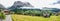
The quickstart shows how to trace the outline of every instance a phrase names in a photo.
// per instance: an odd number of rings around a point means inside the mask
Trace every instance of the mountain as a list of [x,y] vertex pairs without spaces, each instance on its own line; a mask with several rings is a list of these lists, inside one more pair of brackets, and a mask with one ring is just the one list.
[[15,1],[13,5],[13,6],[20,7],[34,7],[28,2],[27,2]]
[[44,8],[41,10],[49,10],[53,12],[59,12],[60,10],[60,9],[56,8]]
[[34,7],[28,2],[27,2],[15,1],[13,5],[8,9],[11,9],[9,10],[14,9],[18,7]]
[[0,12],[5,9],[5,8],[1,3],[0,6]]
[[5,9],[5,8],[1,3],[0,5],[0,9]]
[[28,2],[24,2],[24,7],[34,7]]

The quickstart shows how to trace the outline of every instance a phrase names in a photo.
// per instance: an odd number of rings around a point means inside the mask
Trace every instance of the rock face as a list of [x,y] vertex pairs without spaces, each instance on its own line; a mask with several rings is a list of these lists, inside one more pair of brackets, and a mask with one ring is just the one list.
[[15,1],[13,5],[13,6],[20,7],[32,7],[32,5],[28,2],[27,2]]
[[34,7],[28,2],[24,2],[24,7]]
[[23,7],[24,3],[23,5],[23,2],[19,1],[15,1],[13,5],[13,6],[18,7]]
[[18,7],[34,7],[28,2],[27,2],[15,1],[14,4],[8,9],[14,9]]

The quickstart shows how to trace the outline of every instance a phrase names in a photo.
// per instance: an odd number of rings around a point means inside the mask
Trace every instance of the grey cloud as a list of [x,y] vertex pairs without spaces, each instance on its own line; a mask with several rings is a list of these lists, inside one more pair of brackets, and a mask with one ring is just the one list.
[[56,1],[58,2],[54,2],[53,5],[58,4],[60,4],[60,1]]

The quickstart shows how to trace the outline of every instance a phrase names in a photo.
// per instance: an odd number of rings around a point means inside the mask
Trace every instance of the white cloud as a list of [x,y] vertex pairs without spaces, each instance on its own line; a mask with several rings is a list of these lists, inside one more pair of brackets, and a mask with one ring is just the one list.
[[17,1],[28,2],[32,4],[33,6],[42,8],[43,7],[55,8],[60,8],[59,4],[55,5],[49,5],[55,2],[57,2],[57,0],[0,0],[0,3],[4,5],[6,7],[13,5],[14,2]]
[[0,4],[4,5],[6,7],[11,6],[14,2],[14,0],[0,0]]

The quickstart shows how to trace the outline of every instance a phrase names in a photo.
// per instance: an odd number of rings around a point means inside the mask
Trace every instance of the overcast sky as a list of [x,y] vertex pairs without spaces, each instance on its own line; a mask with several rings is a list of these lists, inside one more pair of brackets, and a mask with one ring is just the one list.
[[[44,7],[55,8],[60,8],[60,4],[56,3],[59,1],[57,0],[0,0],[0,4],[4,5],[6,8],[13,5],[14,2],[17,1],[28,2],[35,7],[40,7],[40,8]],[[57,4],[52,4],[55,3]]]

